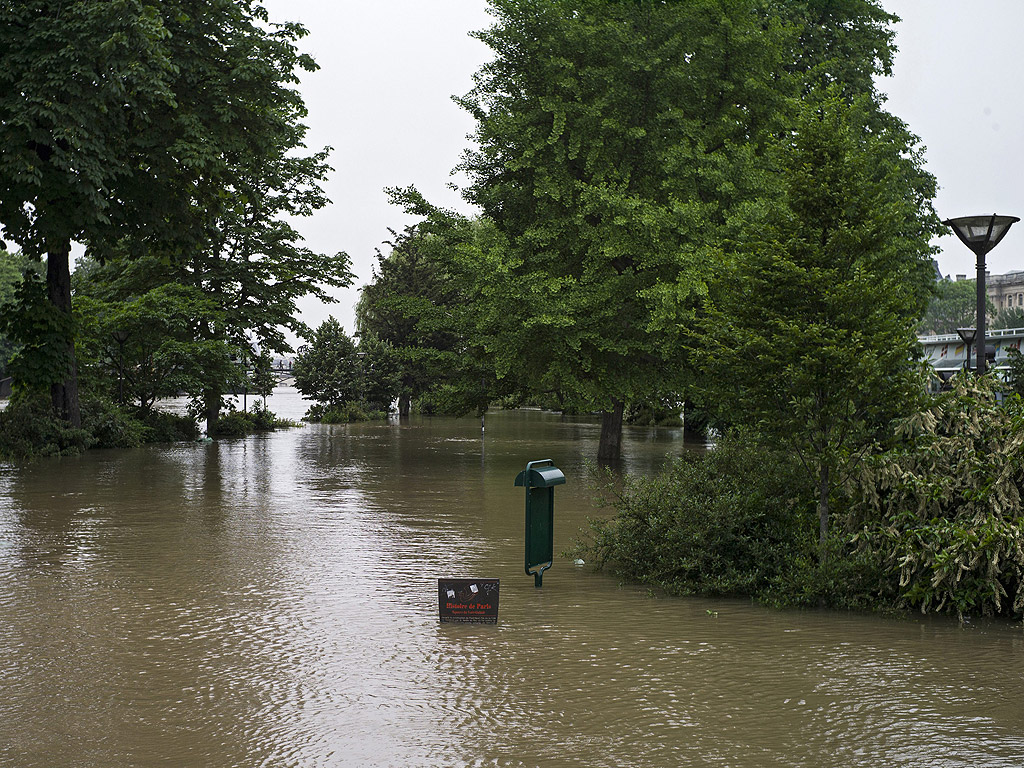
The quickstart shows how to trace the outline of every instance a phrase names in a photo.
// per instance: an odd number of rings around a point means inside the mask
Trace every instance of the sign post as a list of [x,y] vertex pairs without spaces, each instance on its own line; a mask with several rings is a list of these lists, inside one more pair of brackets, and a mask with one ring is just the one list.
[[554,466],[552,459],[530,461],[524,470],[515,479],[515,486],[523,486],[526,492],[525,509],[525,570],[527,575],[533,575],[535,579],[535,587],[541,588],[543,572],[552,566],[553,560],[553,514],[554,486],[565,483],[564,473]]

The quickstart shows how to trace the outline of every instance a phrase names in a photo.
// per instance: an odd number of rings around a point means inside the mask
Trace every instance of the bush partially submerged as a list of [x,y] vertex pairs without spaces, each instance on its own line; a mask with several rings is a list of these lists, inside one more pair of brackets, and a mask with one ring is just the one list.
[[0,414],[0,457],[10,459],[75,455],[92,448],[134,448],[144,443],[194,440],[199,434],[194,418],[153,410],[140,418],[134,411],[125,409],[104,398],[88,394],[82,397],[80,403],[82,428],[76,429],[54,415],[49,398],[41,393],[14,398]]
[[287,427],[294,426],[293,422],[277,418],[273,412],[257,403],[249,412],[233,410],[221,415],[214,424],[210,437],[239,437],[258,432],[265,432]]
[[196,440],[199,435],[199,428],[195,419],[188,415],[181,415],[165,411],[152,410],[142,419],[145,427],[144,442],[149,443],[161,443]]
[[101,398],[82,398],[81,405],[82,427],[91,437],[89,448],[136,448],[145,441],[146,429],[144,424],[109,401]]
[[361,403],[349,402],[342,405],[331,406],[319,403],[310,407],[304,419],[309,422],[331,424],[338,424],[368,421],[382,421],[387,419],[388,413],[381,411],[367,410]]
[[76,429],[54,415],[49,398],[40,395],[13,399],[0,414],[0,456],[7,459],[68,455],[77,455],[97,442],[86,428]]
[[1024,510],[1020,507],[1024,480],[1024,405],[1016,394],[1001,402],[1002,386],[990,377],[955,377],[952,391],[936,397],[930,407],[898,424],[896,447],[869,460],[858,482],[861,501],[851,522],[863,551],[879,559],[892,583],[897,584],[900,603],[924,611],[954,611],[958,613],[1006,614],[1024,611]]
[[591,520],[591,541],[579,545],[575,553],[634,581],[657,586],[677,594],[731,595],[763,595],[773,592],[784,578],[793,578],[791,570],[814,552],[812,505],[800,469],[780,453],[770,450],[743,435],[730,435],[707,453],[685,455],[656,478],[628,477],[610,502],[617,512],[611,519]]
[[801,475],[786,457],[741,437],[728,437],[706,455],[684,458],[656,479],[628,478],[612,503],[617,512],[611,519],[592,522],[592,540],[576,551],[629,579],[680,593],[752,596],[778,604],[885,609],[914,608],[926,612],[1018,616],[1024,609],[1024,401],[991,377],[956,377],[952,390],[929,401],[922,411],[897,423],[890,448],[870,455],[849,487],[849,503],[834,527],[823,562],[813,541],[814,524],[808,490],[801,485]]
[[194,419],[153,410],[140,420],[133,412],[123,409],[105,398],[88,395],[82,397],[80,403],[82,426],[78,430],[54,415],[49,399],[41,393],[13,399],[0,414],[0,456],[10,459],[66,455],[75,455],[91,448],[132,448],[148,442],[161,442],[195,438],[198,434]]

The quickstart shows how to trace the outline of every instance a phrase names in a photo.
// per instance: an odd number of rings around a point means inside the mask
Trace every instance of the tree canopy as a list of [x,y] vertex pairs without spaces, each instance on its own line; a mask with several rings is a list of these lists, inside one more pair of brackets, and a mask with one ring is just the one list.
[[[197,337],[237,345],[248,332],[270,349],[287,349],[281,327],[304,331],[296,316],[296,298],[310,294],[329,301],[324,286],[347,285],[351,279],[345,254],[329,257],[304,249],[288,218],[308,215],[327,203],[320,186],[328,171],[326,150],[307,154],[303,148],[305,107],[295,87],[298,69],[313,70],[316,64],[295,46],[306,31],[299,25],[270,23],[264,8],[253,0],[169,0],[156,7],[137,0],[82,0],[72,3],[34,0],[0,6],[0,139],[6,147],[0,167],[0,222],[6,235],[32,256],[47,253],[48,300],[64,315],[71,315],[71,293],[68,255],[72,239],[100,261],[117,261],[136,278],[127,296],[170,282],[193,286],[216,300],[219,318],[194,318]],[[55,410],[76,421],[77,373],[70,323],[65,323],[62,356],[49,355],[57,364],[52,392]],[[216,418],[225,384],[211,378],[203,395],[209,420]],[[130,259],[144,260],[147,269],[131,271]]]
[[471,178],[465,197],[479,206],[508,242],[506,257],[491,278],[505,286],[506,303],[493,313],[490,334],[504,341],[495,358],[498,377],[508,377],[525,368],[530,376],[516,380],[517,388],[546,393],[573,410],[601,410],[609,414],[600,453],[616,458],[624,402],[680,387],[686,371],[670,334],[650,332],[657,326],[681,326],[706,289],[711,246],[737,207],[757,194],[761,178],[756,160],[784,116],[784,100],[778,84],[787,32],[778,23],[757,17],[750,2],[628,3],[498,0],[491,4],[498,24],[478,35],[496,55],[476,76],[476,89],[459,101],[477,118],[476,149],[467,154],[461,167]]
[[797,453],[817,487],[821,545],[828,534],[830,496],[879,431],[914,405],[919,387],[912,360],[917,320],[925,306],[932,279],[929,239],[939,224],[929,203],[908,192],[927,178],[920,155],[895,146],[888,136],[869,129],[870,114],[857,101],[847,105],[838,89],[830,89],[816,100],[807,99],[789,141],[774,148],[780,196],[757,211],[748,228],[749,238],[732,245],[730,280],[718,284],[707,336],[714,340],[707,357],[721,407],[736,422],[745,422]]

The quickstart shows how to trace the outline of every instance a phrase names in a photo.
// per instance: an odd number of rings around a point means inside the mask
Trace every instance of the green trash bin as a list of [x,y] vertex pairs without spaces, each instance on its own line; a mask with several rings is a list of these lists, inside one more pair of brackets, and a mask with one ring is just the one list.
[[525,470],[519,473],[515,480],[515,486],[525,488],[525,574],[534,576],[536,588],[542,587],[542,574],[553,564],[553,514],[554,486],[565,483],[565,476],[549,459],[528,462]]

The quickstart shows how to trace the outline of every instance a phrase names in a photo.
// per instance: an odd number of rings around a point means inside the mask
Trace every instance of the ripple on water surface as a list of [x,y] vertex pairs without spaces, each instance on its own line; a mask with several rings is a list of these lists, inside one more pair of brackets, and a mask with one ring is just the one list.
[[[522,571],[522,497],[511,481],[527,460],[552,457],[570,478],[558,491],[556,552],[566,548],[592,509],[585,458],[593,450],[594,428],[536,413],[490,415],[485,438],[473,420],[415,422],[407,426],[306,427],[261,438],[121,452],[0,469],[0,764],[20,767],[56,765],[379,766],[1019,766],[1024,755],[1020,628],[995,624],[962,628],[947,621],[768,611],[742,602],[662,599],[559,559],[538,591]],[[454,575],[501,577],[501,620],[497,627],[437,624],[436,578]],[[628,436],[627,451],[635,469],[649,471],[682,442],[644,432]]]

